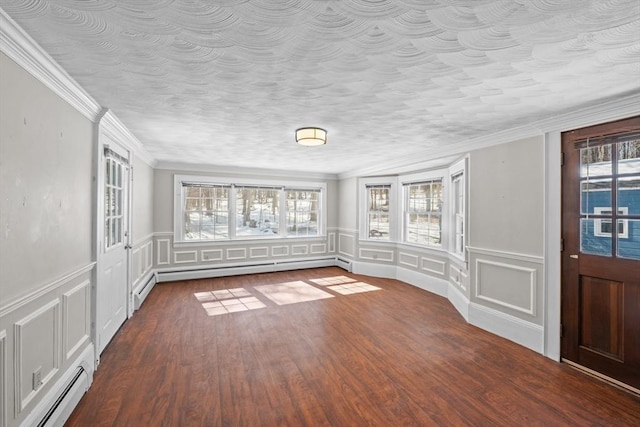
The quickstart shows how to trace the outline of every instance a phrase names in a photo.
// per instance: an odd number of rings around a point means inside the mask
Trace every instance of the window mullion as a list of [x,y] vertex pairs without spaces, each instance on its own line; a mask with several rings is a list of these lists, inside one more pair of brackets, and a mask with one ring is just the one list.
[[230,240],[236,239],[236,227],[237,213],[236,215],[237,207],[237,188],[235,185],[231,185],[228,194],[228,213],[229,217],[228,222],[228,235]]
[[279,210],[279,224],[278,231],[280,236],[287,237],[287,218],[288,208],[286,196],[286,191],[283,189],[279,189],[279,204],[281,208]]

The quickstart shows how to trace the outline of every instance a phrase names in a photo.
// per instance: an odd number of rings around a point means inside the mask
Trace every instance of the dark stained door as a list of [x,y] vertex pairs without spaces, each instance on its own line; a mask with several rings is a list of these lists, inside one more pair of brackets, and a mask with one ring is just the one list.
[[562,341],[561,350],[563,358],[640,390],[640,116],[633,118],[563,133],[562,142],[564,160],[562,174],[562,227],[563,241],[562,264]]

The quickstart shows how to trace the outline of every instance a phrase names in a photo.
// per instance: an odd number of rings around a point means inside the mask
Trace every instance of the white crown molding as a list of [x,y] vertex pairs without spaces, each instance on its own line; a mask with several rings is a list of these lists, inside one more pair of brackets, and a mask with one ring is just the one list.
[[92,122],[94,122],[101,109],[100,105],[51,57],[0,7],[0,50],[19,65],[54,92]]
[[[494,133],[455,144],[445,148],[426,151],[401,158],[396,159],[383,165],[359,169],[339,174],[337,178],[342,179],[359,176],[369,176],[377,174],[390,173],[394,174],[401,173],[411,170],[424,170],[439,166],[444,166],[447,159],[453,156],[458,156],[470,151],[536,136],[542,136],[548,132],[560,132],[625,118],[640,114],[640,91],[623,97],[603,101],[578,110],[533,121],[530,124]],[[428,160],[416,161],[416,159],[430,159]]]
[[312,172],[307,172],[292,170],[281,170],[257,168],[247,168],[205,164],[196,164],[176,162],[158,161],[154,167],[157,169],[177,171],[213,173],[235,176],[255,176],[263,178],[273,177],[290,178],[326,180],[335,180],[339,179],[337,174]]
[[111,110],[103,109],[104,114],[99,116],[100,130],[108,136],[122,145],[133,153],[139,158],[150,166],[155,168],[156,161],[151,154],[146,151],[143,145],[118,118]]
[[141,143],[122,123],[113,113],[107,110],[105,114],[103,108],[49,55],[0,7],[0,51],[6,55],[92,122],[101,121],[105,131],[116,140],[124,144],[133,151],[135,155],[153,167],[155,163],[154,158],[146,151]]

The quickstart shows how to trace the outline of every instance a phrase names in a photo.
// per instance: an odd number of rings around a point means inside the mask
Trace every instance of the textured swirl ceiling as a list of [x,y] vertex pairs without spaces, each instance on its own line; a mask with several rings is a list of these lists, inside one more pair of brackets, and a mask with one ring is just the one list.
[[[159,161],[339,173],[377,165],[394,158],[423,157],[464,141],[640,91],[640,0],[223,0],[55,0],[0,0],[1,7],[16,21],[102,105],[111,109]],[[296,147],[294,130],[304,125],[327,128],[329,143],[321,147]]]

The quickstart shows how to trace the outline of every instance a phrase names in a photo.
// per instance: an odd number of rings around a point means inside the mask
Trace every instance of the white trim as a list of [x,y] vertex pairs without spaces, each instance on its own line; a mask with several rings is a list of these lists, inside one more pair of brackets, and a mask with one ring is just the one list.
[[292,245],[291,248],[291,255],[306,255],[310,252],[309,251],[308,245],[304,244],[300,244],[302,245]]
[[541,326],[493,309],[474,303],[469,303],[469,323],[496,335],[503,337],[537,352],[543,354],[544,348],[544,328]]
[[448,282],[440,278],[428,275],[401,267],[397,267],[395,278],[411,285],[435,294],[446,298],[448,293]]
[[[173,252],[174,256],[174,264],[179,264],[192,263],[197,262],[197,251],[193,250],[195,251],[175,251]],[[184,258],[180,260],[178,259],[180,255],[185,255],[185,258]],[[191,255],[192,257],[191,258],[187,258],[186,255]]]
[[352,243],[352,247],[355,251],[355,236],[347,234],[342,233],[338,233],[338,253],[344,255],[348,257],[355,257],[355,254],[353,253],[346,252],[342,250],[342,239],[343,237],[349,239],[351,239]]
[[[170,244],[171,240],[169,239],[157,239],[156,242],[157,247],[156,250],[156,265],[169,265],[170,263]],[[163,258],[166,258],[166,261],[161,261],[161,253],[162,253],[161,249],[162,249],[160,245],[166,243],[166,257],[163,256]]]
[[[482,300],[534,316],[535,316],[536,310],[537,269],[535,269],[529,268],[477,258],[476,260],[475,273],[475,298]],[[516,305],[491,297],[482,294],[482,283],[480,279],[481,264],[489,265],[502,268],[502,269],[520,271],[529,274],[529,294],[530,302],[529,307],[523,307]]]
[[30,36],[0,7],[0,50],[54,93],[85,117],[94,123],[105,118],[106,131],[113,136],[115,140],[125,144],[140,159],[152,167],[157,163],[139,141],[122,123],[114,114],[102,108],[98,102],[81,86]]
[[[278,246],[272,246],[271,249],[271,256],[274,257],[285,256],[289,256],[289,246],[287,245],[280,245]],[[276,253],[276,249],[281,250],[282,249],[281,253]]]
[[101,109],[100,105],[46,52],[0,7],[0,50],[39,81],[46,86],[85,117],[94,122],[99,114]]
[[[443,276],[445,275],[446,271],[446,262],[422,256],[421,257],[421,261],[420,266],[421,270],[423,270]],[[443,267],[440,271],[428,268],[427,269],[424,265],[425,261],[430,262],[441,265]]]
[[223,165],[201,164],[197,164],[163,161],[158,161],[153,168],[163,170],[179,171],[181,172],[212,173],[242,177],[253,176],[257,179],[268,178],[294,178],[307,180],[311,179],[324,180],[338,180],[338,174],[284,170],[255,168],[233,167]]
[[[221,261],[223,258],[223,250],[221,249],[204,249],[200,251],[200,256],[201,262],[206,262]],[[218,255],[219,256],[205,258],[205,253],[217,253]]]
[[89,345],[59,378],[33,409],[20,424],[21,427],[29,427],[37,425],[61,395],[76,374],[78,368],[82,367],[86,373],[86,377],[81,378],[80,384],[76,383],[75,393],[68,395],[54,415],[54,418],[49,425],[54,425],[59,426],[63,425],[79,402],[83,394],[88,390],[92,383],[94,370],[95,351],[93,345]]
[[0,308],[0,318],[7,316],[10,313],[40,298],[82,275],[91,272],[97,263],[93,262],[64,276],[59,278],[16,300],[8,303],[4,306]]
[[[263,247],[250,247],[249,250],[249,259],[265,258],[269,257],[269,247],[265,246]],[[264,251],[260,254],[257,255],[254,253],[258,251]]]
[[377,277],[388,278],[395,279],[397,275],[397,268],[395,265],[385,264],[373,263],[358,261],[351,261],[352,270],[351,271],[355,274],[360,274]]
[[[60,336],[60,300],[56,299],[44,305],[23,318],[14,323],[14,391],[15,413],[20,414],[26,407],[47,384],[50,381],[54,378],[60,367],[60,351],[61,347]],[[36,390],[32,390],[22,399],[22,392],[23,384],[21,380],[22,376],[23,346],[23,330],[31,321],[44,314],[49,311],[53,312],[52,339],[53,352],[51,356],[52,368],[42,379],[42,385]]]
[[469,322],[469,307],[470,303],[466,296],[457,288],[449,282],[447,289],[447,297],[449,301],[465,320],[465,321]]
[[[404,252],[399,252],[398,255],[398,264],[399,264],[414,268],[418,268],[418,262],[420,257],[416,255]],[[408,258],[413,258],[415,262],[403,261],[403,257]]]
[[538,256],[518,253],[506,251],[501,251],[484,248],[473,247],[469,246],[468,251],[472,253],[495,257],[503,258],[526,262],[537,264],[544,264],[544,256]]
[[89,313],[91,310],[91,295],[90,280],[86,280],[62,295],[62,310],[63,326],[62,331],[63,335],[62,339],[63,351],[65,358],[65,362],[72,358],[73,354],[85,344],[90,341],[91,328],[90,325],[90,319],[85,318],[85,325],[87,328],[87,333],[83,336],[70,348],[68,348],[69,311],[69,300],[73,294],[77,293],[84,290],[85,294],[85,313]]
[[[226,251],[226,259],[229,260],[237,260],[246,259],[246,248],[227,248]],[[231,252],[237,252],[243,254],[241,255],[231,255]]]
[[333,232],[329,232],[328,234],[329,248],[328,252],[332,252],[330,253],[336,252],[336,243],[335,245],[336,239],[336,233],[335,231]]
[[[371,260],[379,262],[394,262],[394,251],[383,250],[373,249],[365,247],[359,247],[359,259]],[[390,256],[387,258],[380,258],[375,254],[383,254]],[[366,251],[370,252],[370,256],[363,255]]]
[[553,132],[545,135],[545,196],[544,205],[545,209],[544,218],[545,241],[544,252],[544,264],[543,309],[545,332],[545,343],[544,354],[553,360],[560,361],[560,353],[561,295],[561,198],[561,136],[559,132]]
[[[427,169],[434,166],[446,166],[457,157],[470,151],[541,135],[546,132],[565,131],[633,116],[638,114],[638,105],[640,105],[640,92],[623,97],[619,97],[605,102],[601,100],[594,101],[594,105],[562,114],[555,113],[546,118],[533,121],[529,124],[493,133],[442,147],[427,150],[394,159],[386,160],[378,165],[352,170],[337,175],[340,180],[353,177],[380,174],[398,173],[404,170],[416,170]],[[428,161],[416,161],[416,159],[432,159]]]

